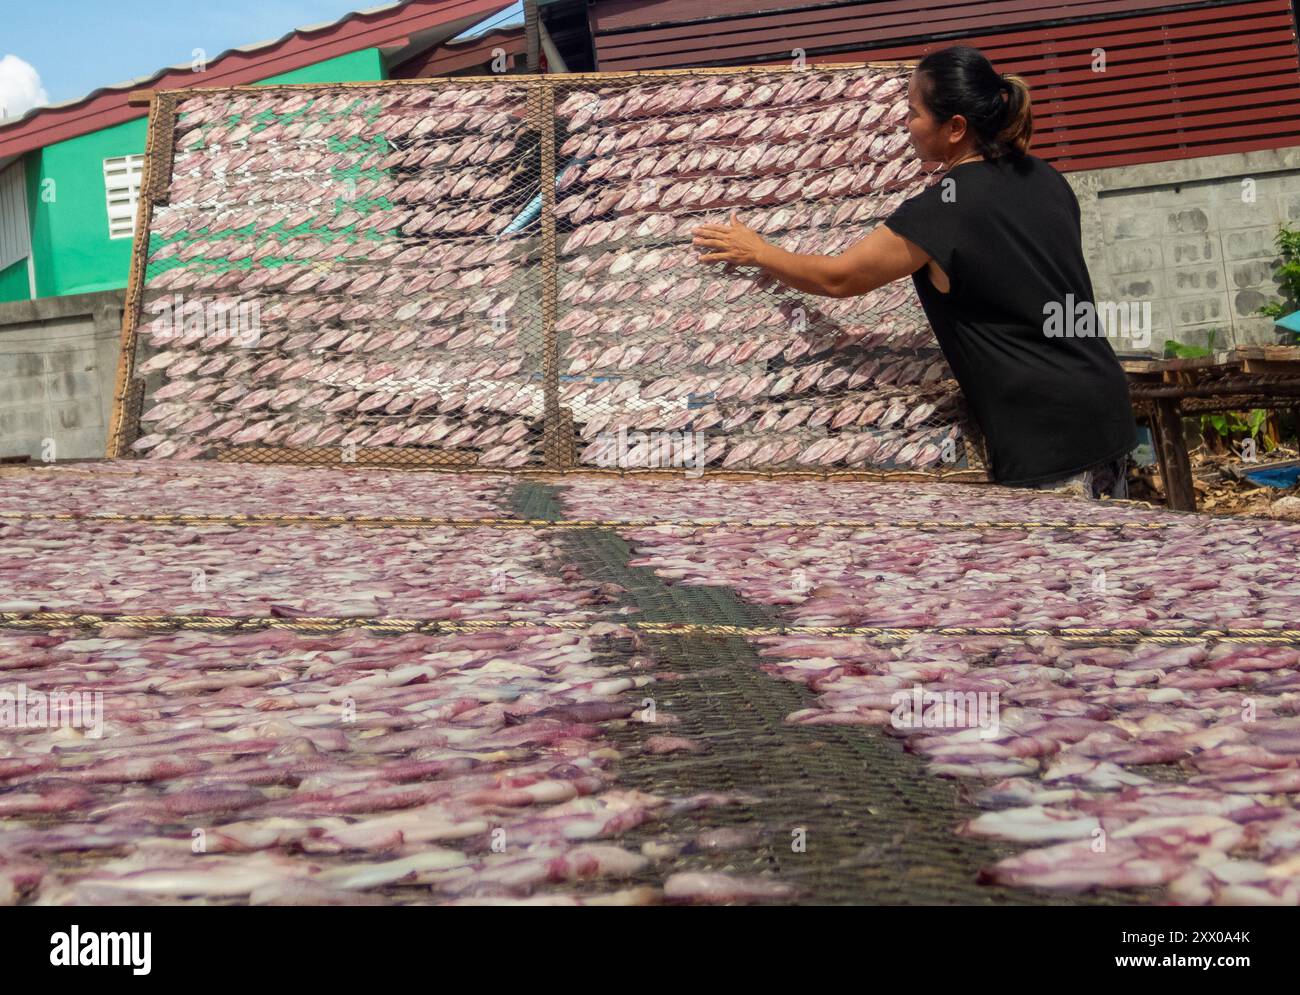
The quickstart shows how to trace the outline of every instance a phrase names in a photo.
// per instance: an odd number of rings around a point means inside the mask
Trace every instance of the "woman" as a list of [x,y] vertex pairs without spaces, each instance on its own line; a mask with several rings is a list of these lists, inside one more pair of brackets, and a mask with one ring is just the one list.
[[700,261],[758,266],[792,289],[835,298],[860,295],[910,275],[942,350],[984,434],[996,482],[1010,486],[1066,489],[1090,496],[1126,497],[1127,459],[1137,440],[1125,373],[1104,337],[1061,337],[1060,314],[1070,315],[1080,302],[1095,303],[1081,247],[1079,204],[1068,183],[1051,165],[1027,152],[1033,127],[1028,88],[1017,76],[1000,76],[981,52],[963,45],[932,53],[919,62],[910,80],[908,126],[916,153],[925,161],[944,163],[944,178],[907,201],[871,233],[837,256],[791,254],[770,243],[732,216],[729,224],[696,227],[692,243],[709,250]]

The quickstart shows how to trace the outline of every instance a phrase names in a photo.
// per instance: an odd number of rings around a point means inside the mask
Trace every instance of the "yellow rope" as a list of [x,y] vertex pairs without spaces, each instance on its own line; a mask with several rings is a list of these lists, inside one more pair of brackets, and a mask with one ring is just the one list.
[[0,519],[40,521],[67,521],[194,526],[301,526],[379,528],[529,529],[578,530],[597,528],[792,528],[803,529],[826,528],[863,529],[886,528],[984,529],[995,530],[1046,529],[1080,531],[1103,529],[1131,529],[1146,531],[1168,528],[1181,523],[1163,522],[978,521],[929,520],[799,519],[666,519],[640,518],[616,519],[532,519],[489,517],[353,516],[302,514],[286,515],[147,513],[143,514],[15,511],[0,511]]
[[[781,636],[810,636],[843,638],[866,637],[905,639],[921,636],[1001,636],[1012,638],[1042,636],[1074,641],[1132,641],[1166,643],[1183,643],[1210,640],[1275,644],[1300,642],[1300,628],[1140,629],[1136,628],[980,626],[830,626],[764,625],[752,626],[624,620],[617,623],[635,631],[653,635],[688,635],[734,637]],[[389,617],[378,618],[325,616],[290,618],[267,616],[224,616],[149,614],[117,615],[77,612],[0,613],[0,626],[15,628],[80,628],[116,624],[142,629],[245,630],[279,629],[306,632],[331,632],[357,628],[383,632],[464,633],[513,628],[589,629],[595,624],[608,624],[607,620],[561,619],[478,619],[444,620]]]

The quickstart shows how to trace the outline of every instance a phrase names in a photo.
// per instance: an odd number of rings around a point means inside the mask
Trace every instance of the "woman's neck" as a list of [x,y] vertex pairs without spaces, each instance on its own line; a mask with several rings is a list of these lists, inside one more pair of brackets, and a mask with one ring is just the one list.
[[946,169],[951,169],[960,164],[970,161],[977,161],[984,158],[979,152],[970,152],[956,158],[947,164]]

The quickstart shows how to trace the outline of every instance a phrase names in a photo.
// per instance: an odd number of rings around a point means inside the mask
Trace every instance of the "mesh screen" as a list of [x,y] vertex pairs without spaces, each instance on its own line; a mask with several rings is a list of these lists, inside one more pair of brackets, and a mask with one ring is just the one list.
[[538,461],[543,410],[540,312],[534,305],[538,281],[539,154],[528,87],[499,81],[477,86],[428,85],[361,89],[322,88],[195,94],[177,102],[168,203],[153,210],[135,374],[144,379],[146,397],[131,452],[186,457],[237,455],[255,459],[333,447],[335,459],[397,450],[418,458],[516,467]]
[[137,249],[117,431],[110,453],[131,456],[562,469],[570,466],[623,468],[983,470],[979,441],[908,280],[857,298],[835,299],[794,292],[750,270],[699,262],[690,230],[739,210],[741,220],[793,252],[838,253],[865,235],[899,204],[931,182],[906,140],[906,68],[852,67],[490,79],[177,91],[157,100],[152,118],[145,243]]
[[650,466],[675,444],[710,467],[828,466],[933,467],[959,459],[958,394],[910,283],[898,282],[857,298],[833,299],[795,292],[749,268],[699,261],[690,240],[694,226],[722,221],[734,207],[740,220],[791,252],[833,254],[848,248],[930,180],[910,150],[906,128],[907,69],[859,68],[722,76],[631,77],[556,85],[556,116],[563,138],[558,148],[557,209],[562,403],[570,407],[581,441],[580,464]]

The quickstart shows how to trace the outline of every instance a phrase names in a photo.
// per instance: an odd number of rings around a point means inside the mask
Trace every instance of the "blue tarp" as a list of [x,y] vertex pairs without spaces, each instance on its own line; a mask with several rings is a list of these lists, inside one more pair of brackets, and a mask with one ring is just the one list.
[[1288,488],[1296,485],[1300,478],[1300,465],[1258,470],[1245,473],[1245,478],[1255,484],[1280,488]]
[[1279,317],[1275,319],[1275,326],[1281,327],[1292,333],[1300,333],[1300,310],[1287,315]]

